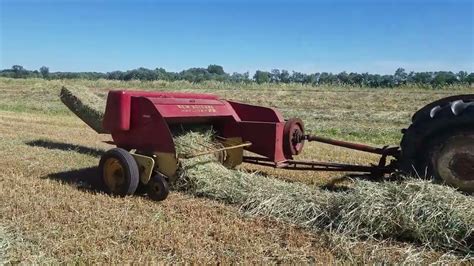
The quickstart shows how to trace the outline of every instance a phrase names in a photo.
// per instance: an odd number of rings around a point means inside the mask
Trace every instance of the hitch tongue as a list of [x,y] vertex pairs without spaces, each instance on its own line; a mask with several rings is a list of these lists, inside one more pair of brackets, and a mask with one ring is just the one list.
[[381,148],[367,145],[363,144],[349,142],[327,138],[322,137],[313,135],[303,135],[303,139],[311,142],[313,141],[343,147],[350,149],[371,153],[383,155],[387,155],[398,156],[399,151],[399,147],[393,147],[385,146]]

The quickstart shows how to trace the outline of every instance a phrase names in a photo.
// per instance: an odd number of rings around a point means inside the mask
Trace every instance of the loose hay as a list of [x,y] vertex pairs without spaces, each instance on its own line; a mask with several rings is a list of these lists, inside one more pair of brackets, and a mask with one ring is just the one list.
[[62,87],[60,94],[60,98],[63,103],[75,114],[84,122],[98,133],[107,133],[102,126],[103,115],[105,110],[104,100],[94,94],[87,88],[78,86],[79,87],[69,87],[71,88]]
[[[251,174],[235,170],[229,170],[220,164],[210,155],[182,161],[181,175],[176,187],[199,196],[203,196],[233,204],[239,205],[242,211],[250,214],[272,216],[314,230],[326,229],[333,232],[360,238],[390,238],[418,243],[428,247],[444,250],[454,250],[472,257],[474,221],[474,202],[472,197],[466,196],[449,187],[432,184],[428,181],[408,180],[399,183],[393,182],[378,183],[359,180],[355,182],[355,186],[352,190],[343,192],[332,192],[297,183],[291,183],[259,175],[255,173]],[[211,132],[190,132],[177,136],[175,142],[178,151],[186,152],[203,147],[198,143],[207,142],[211,146]]]
[[[174,188],[196,195],[238,205],[243,212],[254,215],[266,215],[305,227],[317,231],[323,229],[344,235],[361,239],[368,238],[390,238],[418,243],[427,247],[448,251],[455,251],[469,258],[473,257],[474,227],[474,198],[462,194],[449,187],[437,185],[421,180],[407,180],[403,182],[389,182],[377,183],[359,180],[355,182],[355,186],[352,190],[343,192],[333,192],[311,187],[298,183],[291,183],[257,174],[227,169],[212,156],[202,156],[181,161],[180,176]],[[63,88],[61,98],[70,109],[98,132],[103,132],[101,125],[103,104],[99,104],[98,97],[84,90],[70,90]],[[195,152],[205,146],[213,146],[211,130],[199,130],[179,133],[175,137],[175,143],[178,153],[186,154]]]
[[0,225],[0,264],[4,265],[7,262],[5,258],[8,250],[10,246],[10,238],[5,227]]

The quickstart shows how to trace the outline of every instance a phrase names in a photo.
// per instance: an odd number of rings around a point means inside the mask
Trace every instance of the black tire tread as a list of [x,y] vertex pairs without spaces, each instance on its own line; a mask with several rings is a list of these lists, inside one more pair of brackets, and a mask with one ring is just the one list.
[[[150,198],[155,201],[162,201],[166,199],[168,197],[169,193],[169,185],[166,179],[165,180],[165,176],[160,173],[155,173],[151,178],[147,185],[148,186],[147,193]],[[155,193],[152,189],[150,189],[153,184],[158,184],[161,188],[159,194]]]
[[[437,141],[442,140],[444,136],[448,136],[458,131],[474,129],[474,105],[468,107],[461,113],[456,116],[452,111],[451,107],[454,102],[461,99],[465,102],[474,102],[474,94],[470,95],[461,95],[448,97],[429,104],[418,111],[412,118],[412,123],[407,129],[403,130],[403,136],[400,145],[401,149],[400,170],[408,174],[424,177],[425,173],[429,178],[432,174],[428,166],[427,157],[431,148],[435,145]],[[439,109],[432,118],[430,112],[434,108]]]
[[121,196],[131,195],[135,193],[139,183],[139,171],[138,166],[135,160],[131,154],[127,150],[120,148],[114,148],[107,151],[101,158],[99,165],[100,177],[100,181],[102,185],[104,191],[110,194],[110,192],[105,183],[103,179],[103,167],[107,159],[111,158],[115,158],[119,160],[124,168],[127,174],[127,185],[125,190],[120,192],[118,195]]

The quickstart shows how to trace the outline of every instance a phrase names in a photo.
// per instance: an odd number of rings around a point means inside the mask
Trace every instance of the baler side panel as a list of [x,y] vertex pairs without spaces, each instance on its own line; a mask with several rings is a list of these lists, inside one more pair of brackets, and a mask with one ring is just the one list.
[[175,149],[172,136],[166,121],[148,98],[140,97],[131,97],[131,109],[130,129],[127,131],[120,131],[112,132],[113,139],[117,146],[129,149],[137,149],[143,151],[169,153],[175,154]]
[[122,92],[129,95],[130,96],[137,97],[158,98],[182,98],[191,99],[189,98],[198,99],[212,99],[216,100],[220,98],[217,95],[199,93],[181,92],[168,92],[146,91],[137,91],[123,90],[119,90],[117,91],[112,91],[115,92]]
[[109,91],[107,99],[106,108],[103,121],[103,128],[110,132],[121,131],[129,130],[130,126],[131,102],[131,98],[128,92],[121,91]]
[[276,163],[281,162],[286,160],[283,150],[283,143],[282,145],[283,137],[283,133],[284,123],[258,122],[247,121],[238,122],[241,130],[242,137],[244,141],[248,141],[253,144],[245,149],[247,150],[266,157],[270,159]]
[[168,123],[193,123],[198,120],[211,123],[220,119],[227,117],[234,118],[235,121],[238,117],[232,108],[225,101],[213,99],[182,98],[150,98],[150,101],[154,104],[156,108]]
[[[145,97],[164,104],[174,105],[178,108],[182,107],[182,111],[186,111],[186,102],[188,105],[195,105],[196,101],[202,103],[197,105],[202,106],[204,102],[215,102],[222,104],[222,101],[218,101],[218,97],[210,94],[189,93],[171,92],[150,92],[136,91],[112,90],[108,94],[106,108],[103,123],[103,127],[110,132],[125,130],[129,130],[130,126],[131,102],[131,97]],[[203,111],[212,111],[212,109],[204,109]],[[205,116],[205,112],[200,116]],[[196,109],[195,115],[199,110]],[[174,112],[175,115],[180,112]],[[208,107],[211,104],[207,104]]]
[[258,106],[240,103],[238,102],[228,101],[242,121],[248,121],[271,122],[284,122],[283,117],[280,112],[273,108],[265,107]]
[[283,131],[285,122],[283,117],[280,112],[273,108],[264,107],[229,101],[229,103],[233,108],[241,120],[238,124],[240,129],[243,141],[248,141],[252,143],[251,147],[246,147],[245,149],[268,158],[276,163],[285,161],[291,158],[285,158],[283,150]]

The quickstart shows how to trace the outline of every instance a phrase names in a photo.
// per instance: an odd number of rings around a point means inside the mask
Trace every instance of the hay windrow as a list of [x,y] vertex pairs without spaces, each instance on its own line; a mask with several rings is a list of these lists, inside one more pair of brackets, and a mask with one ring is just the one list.
[[94,94],[86,87],[77,86],[68,88],[62,87],[60,94],[60,98],[63,103],[75,114],[90,127],[98,133],[107,133],[102,126],[102,122],[104,114],[105,108],[105,103],[103,99],[99,97]]
[[[407,180],[403,182],[387,182],[379,183],[357,180],[353,189],[345,192],[332,192],[297,183],[290,183],[272,178],[225,168],[211,156],[204,156],[182,161],[181,175],[176,187],[194,194],[238,205],[243,212],[254,215],[266,215],[305,227],[315,231],[323,229],[361,239],[372,238],[389,238],[417,243],[432,248],[443,250],[454,250],[472,257],[474,226],[474,202],[472,197],[466,196],[449,187],[432,184],[426,181],[416,180]],[[211,146],[211,133],[189,132],[176,137],[175,141],[178,151],[195,148],[199,150],[199,143],[207,140]]]
[[6,229],[4,226],[0,225],[0,264],[6,264],[6,255],[9,248],[11,244],[10,243],[10,238]]

